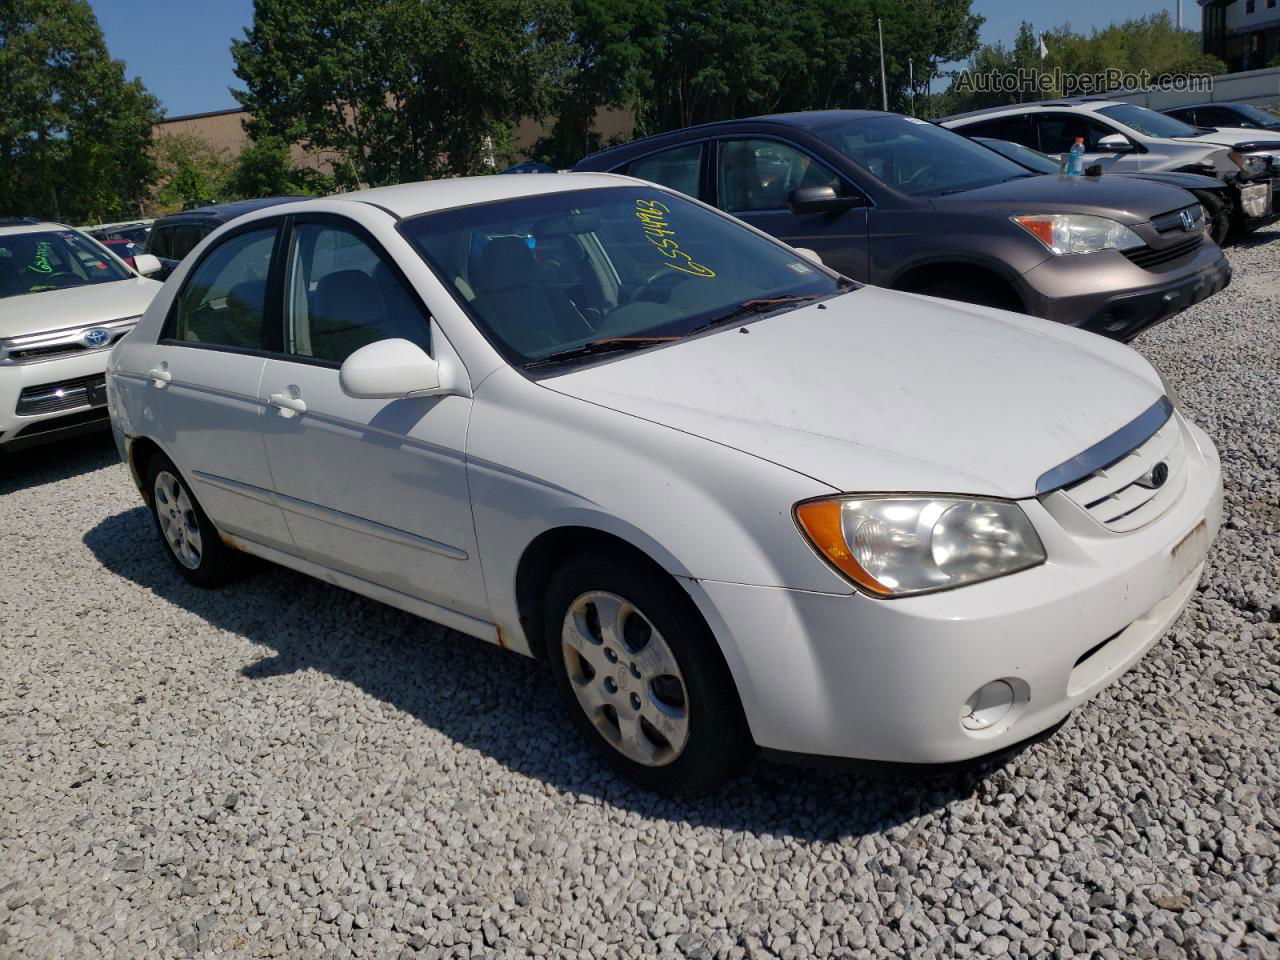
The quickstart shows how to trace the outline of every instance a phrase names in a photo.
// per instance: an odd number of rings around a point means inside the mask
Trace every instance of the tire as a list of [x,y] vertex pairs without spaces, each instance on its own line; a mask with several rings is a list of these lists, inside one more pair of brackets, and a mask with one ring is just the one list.
[[648,789],[669,796],[691,796],[709,790],[730,777],[745,763],[754,748],[731,676],[714,639],[688,596],[672,580],[640,563],[608,555],[586,554],[567,561],[553,576],[546,594],[544,632],[547,659],[562,699],[582,735],[613,769]]
[[1205,209],[1210,235],[1214,242],[1220,246],[1224,246],[1232,239],[1233,229],[1233,221],[1231,209],[1222,199],[1208,191],[1191,191]]
[[208,588],[219,586],[234,579],[237,554],[225,545],[178,470],[164,454],[155,453],[148,462],[146,486],[148,500],[159,537],[166,554],[180,574],[192,584]]

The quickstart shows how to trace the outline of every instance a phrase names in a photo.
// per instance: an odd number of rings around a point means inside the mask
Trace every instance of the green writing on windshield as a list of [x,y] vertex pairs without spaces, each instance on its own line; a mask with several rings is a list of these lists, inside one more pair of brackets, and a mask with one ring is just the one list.
[[53,268],[50,261],[51,245],[46,241],[41,241],[37,243],[36,250],[32,263],[27,267],[30,271],[42,274],[53,274]]
[[713,270],[693,260],[691,256],[681,248],[675,237],[677,232],[671,228],[668,218],[671,209],[660,201],[637,199],[635,214],[642,224],[647,239],[670,261],[666,266],[692,276],[710,278],[717,276]]

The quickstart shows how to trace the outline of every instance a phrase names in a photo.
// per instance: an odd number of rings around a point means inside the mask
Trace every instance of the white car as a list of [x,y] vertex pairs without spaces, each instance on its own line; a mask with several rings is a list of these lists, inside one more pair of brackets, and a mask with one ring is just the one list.
[[[10,451],[106,426],[105,370],[109,349],[130,331],[162,285],[135,272],[101,244],[64,225],[21,218],[0,221],[0,451]],[[153,258],[139,257],[141,270],[153,272],[161,266]]]
[[1049,728],[1128,669],[1175,619],[1195,587],[1221,515],[1220,467],[1212,441],[1182,416],[1159,374],[1133,350],[1091,334],[1019,315],[856,285],[757,230],[666,188],[606,173],[484,178],[404,185],[271,207],[228,223],[193,250],[110,361],[108,394],[117,440],[177,569],[195,584],[217,584],[237,568],[236,551],[257,555],[547,662],[578,727],[618,769],[655,790],[698,791],[729,775],[755,746],[779,757],[837,757],[931,764],[993,753]]
[[1178,171],[1221,177],[1233,187],[1235,209],[1226,212],[1236,229],[1254,229],[1273,221],[1280,210],[1275,194],[1280,188],[1280,137],[1255,129],[1199,128],[1136,104],[1099,98],[1070,98],[1059,100],[994,107],[941,119],[939,124],[967,136],[1013,141],[1051,155],[1065,156],[1078,137],[1084,141],[1084,165],[1098,165],[1105,172],[1125,173]]

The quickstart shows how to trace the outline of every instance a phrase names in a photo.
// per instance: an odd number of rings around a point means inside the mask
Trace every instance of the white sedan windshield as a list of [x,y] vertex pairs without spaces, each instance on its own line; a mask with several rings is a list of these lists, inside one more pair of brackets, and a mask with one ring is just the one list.
[[482,328],[516,364],[525,364],[599,340],[677,338],[748,303],[765,307],[832,295],[850,286],[792,250],[702,206],[656,188],[635,186],[558,192],[467,207],[413,218],[400,228]]

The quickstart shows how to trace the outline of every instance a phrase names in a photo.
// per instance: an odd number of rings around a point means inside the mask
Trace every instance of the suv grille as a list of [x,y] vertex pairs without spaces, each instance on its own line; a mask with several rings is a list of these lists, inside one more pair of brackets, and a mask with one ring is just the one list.
[[1193,229],[1203,227],[1202,214],[1202,208],[1196,204],[1152,217],[1151,222],[1155,229],[1162,234],[1172,231],[1191,233],[1185,227],[1182,220],[1182,213],[1187,213],[1191,218]]
[[1185,457],[1181,431],[1175,416],[1171,416],[1159,430],[1138,447],[1111,464],[1064,488],[1062,492],[1100,524],[1114,532],[1123,533],[1138,529],[1162,515],[1177,501],[1186,484]]
[[1160,249],[1145,247],[1124,251],[1124,255],[1134,263],[1144,269],[1148,269],[1168,263],[1193,253],[1203,244],[1203,236],[1198,233],[1184,240]]
[[[91,324],[34,334],[22,335],[0,340],[0,365],[11,365],[32,363],[90,352],[109,349],[135,327],[140,317],[135,316],[96,324]],[[95,330],[106,330],[106,340],[92,347],[85,342],[85,334]]]

